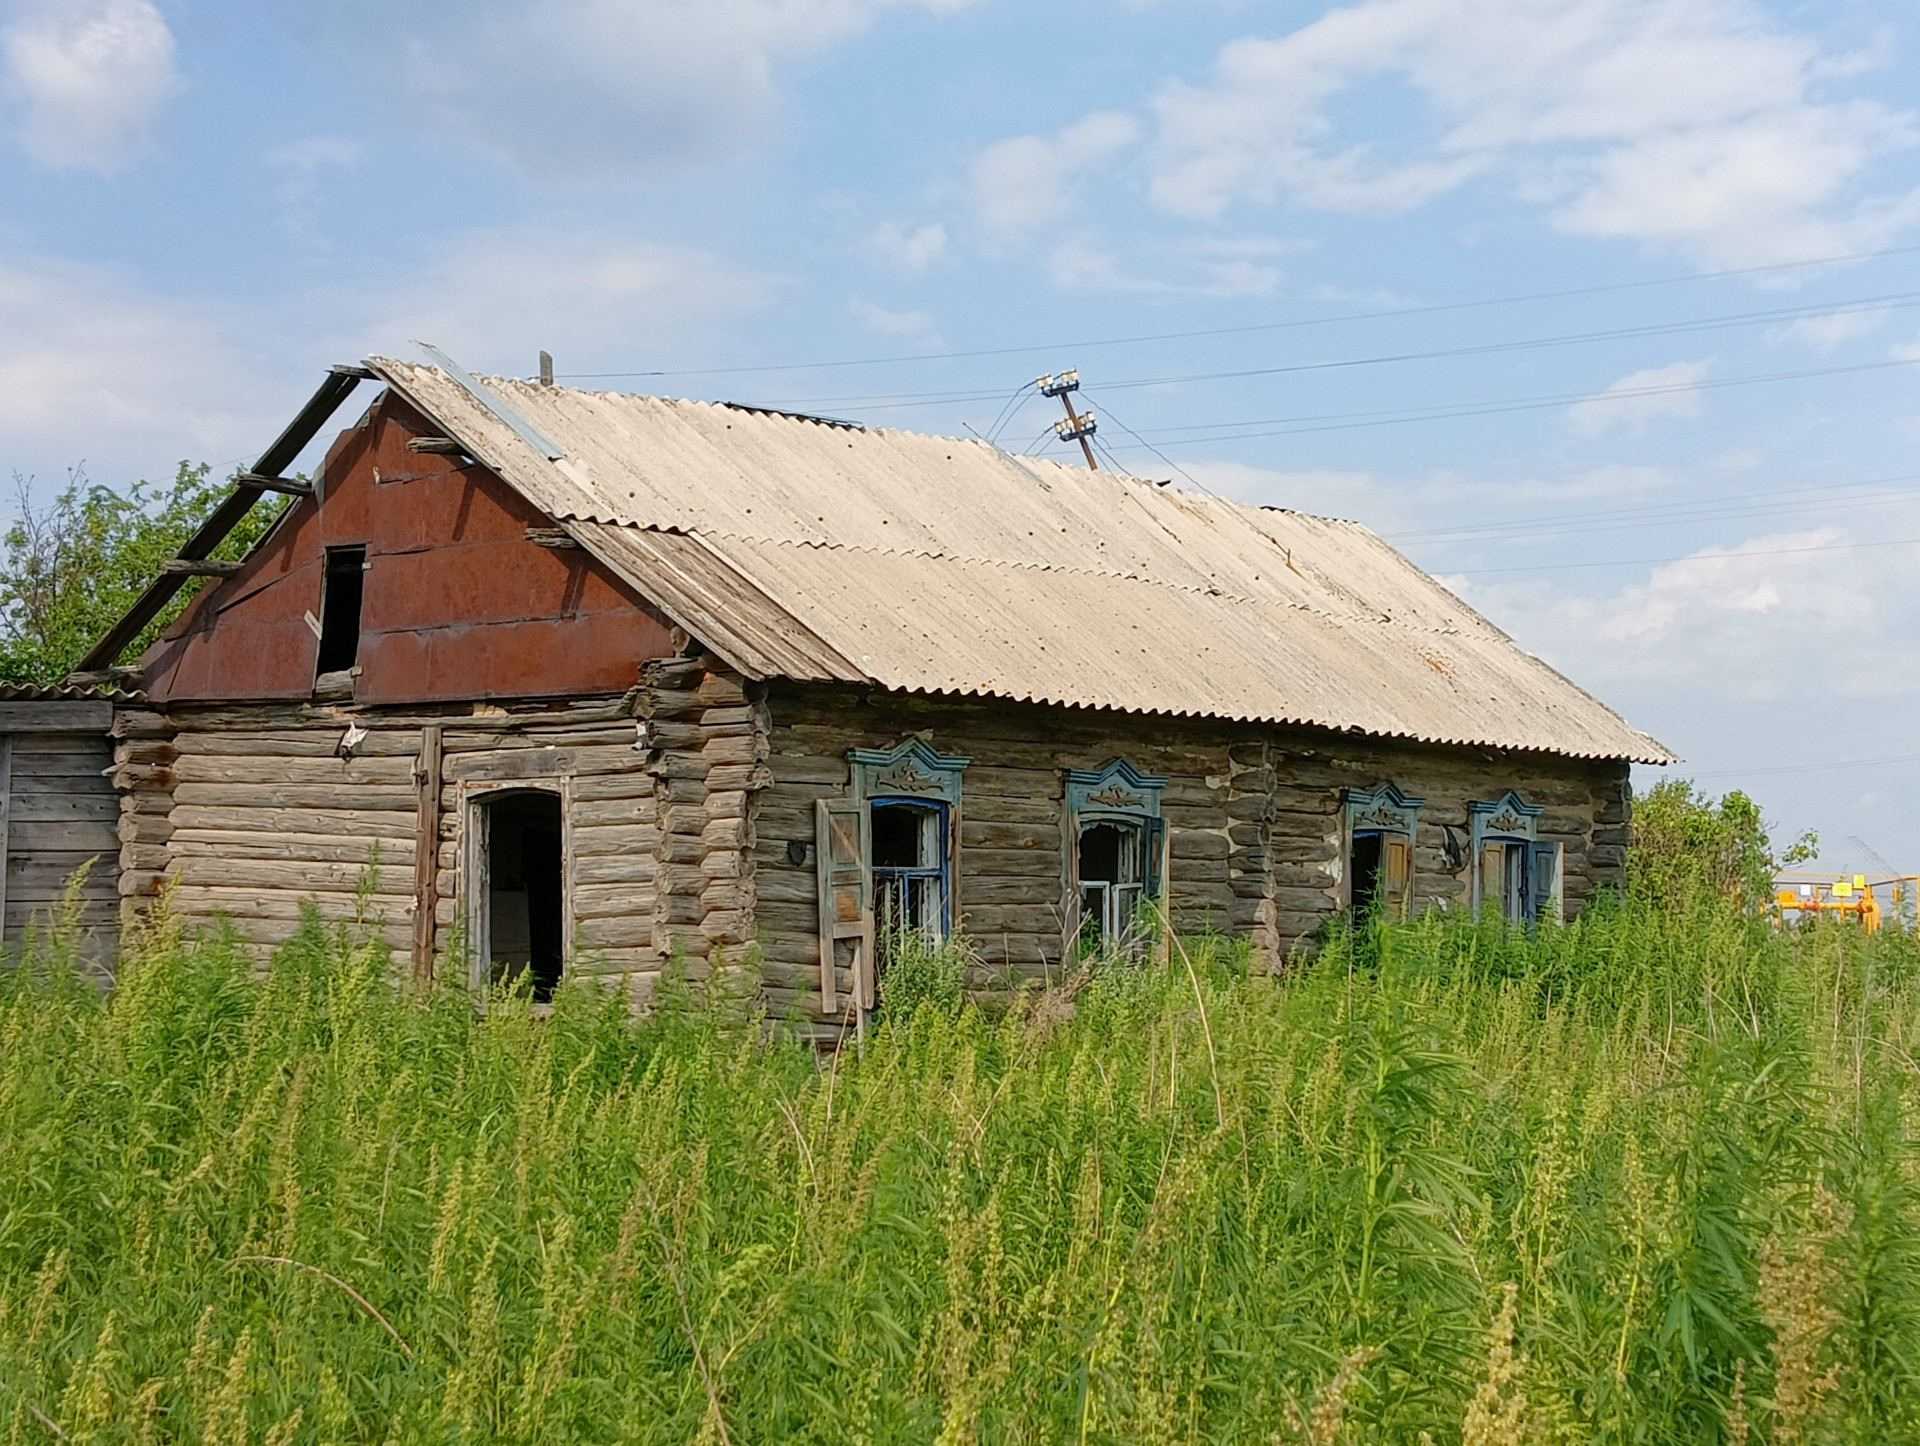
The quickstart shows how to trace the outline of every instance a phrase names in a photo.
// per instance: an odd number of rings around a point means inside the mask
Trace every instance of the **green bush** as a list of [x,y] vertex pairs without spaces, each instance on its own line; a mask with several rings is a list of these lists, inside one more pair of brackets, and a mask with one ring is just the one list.
[[376,943],[311,918],[265,969],[230,930],[190,934],[164,920],[126,945],[118,989],[104,995],[62,971],[57,937],[0,981],[0,1428],[11,1442],[1048,1443],[1705,1442],[1747,1422],[1750,1442],[1920,1439],[1919,1003],[1912,938],[1823,926],[1777,935],[1725,898],[1675,910],[1631,900],[1528,933],[1453,913],[1382,927],[1363,965],[1341,936],[1288,977],[1248,976],[1220,941],[1171,941],[1171,963],[1092,971],[1071,1014],[956,1006],[948,972],[840,1056],[820,1057],[738,1010],[669,1009],[641,1019],[580,983],[562,988],[548,1018],[509,998],[481,1015],[459,991],[410,995]]

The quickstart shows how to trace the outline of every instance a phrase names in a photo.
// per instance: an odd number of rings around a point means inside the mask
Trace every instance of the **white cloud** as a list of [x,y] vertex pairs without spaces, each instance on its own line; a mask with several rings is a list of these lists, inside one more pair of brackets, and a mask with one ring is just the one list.
[[912,340],[930,347],[939,347],[941,341],[932,317],[924,311],[896,311],[857,299],[851,306],[852,314],[866,329],[880,335]]
[[868,250],[898,270],[911,273],[922,271],[945,255],[948,234],[940,223],[930,223],[911,228],[897,222],[889,221],[874,227],[867,237]]
[[713,256],[559,220],[545,226],[471,232],[453,237],[434,252],[381,274],[362,269],[350,281],[251,307],[157,296],[122,271],[0,252],[0,480],[12,469],[49,476],[83,459],[101,482],[168,471],[181,457],[233,466],[252,460],[310,393],[322,365],[373,353],[411,355],[410,340],[432,341],[475,369],[528,374],[541,348],[554,352],[560,371],[642,371],[660,363],[668,346],[682,354],[710,341],[719,325],[764,303],[778,288],[778,278],[740,270]]
[[1771,332],[1770,339],[1776,342],[1800,343],[1817,352],[1828,353],[1847,342],[1875,331],[1889,314],[1888,310],[1864,308],[1799,319]]
[[[1555,225],[1573,233],[1638,240],[1691,252],[1715,264],[1759,264],[1873,246],[1920,217],[1916,196],[1866,197],[1857,191],[1876,159],[1915,140],[1914,116],[1866,101],[1827,99],[1826,91],[1848,68],[1807,37],[1783,30],[1750,0],[1362,0],[1279,38],[1241,38],[1224,47],[1204,84],[1170,83],[1154,101],[1160,129],[1152,147],[1152,196],[1166,210],[1215,217],[1237,202],[1292,202],[1332,210],[1396,212],[1414,207],[1480,176],[1499,181],[1549,209]],[[1342,104],[1357,88],[1384,86],[1406,92],[1426,116],[1424,132],[1413,136],[1355,135]]]
[[16,138],[28,155],[45,166],[112,172],[151,145],[159,114],[178,87],[173,35],[151,0],[41,0],[12,6],[14,14],[0,29],[0,62],[4,68],[4,93],[18,114]]
[[645,172],[683,161],[722,155],[767,133],[778,110],[777,68],[848,39],[888,9],[954,10],[968,0],[465,0],[322,0],[322,15],[342,53],[364,69],[376,95],[391,99],[412,126],[424,120],[539,179]]
[[1475,603],[1539,642],[1549,659],[1595,687],[1623,688],[1632,696],[1665,698],[1669,708],[1713,707],[1716,700],[1855,698],[1911,693],[1920,651],[1920,613],[1912,594],[1913,546],[1876,544],[1888,532],[1897,540],[1920,536],[1920,508],[1904,505],[1885,514],[1875,536],[1863,539],[1835,525],[1755,537],[1734,546],[1702,549],[1612,593],[1580,595],[1567,589],[1565,581],[1473,589]]
[[1697,417],[1703,409],[1699,387],[1709,369],[1706,362],[1676,362],[1627,374],[1595,395],[1571,406],[1568,413],[1569,422],[1579,434],[1590,436],[1618,427],[1642,432],[1653,420]]
[[317,206],[321,176],[329,170],[350,170],[359,165],[365,156],[359,143],[347,138],[319,134],[269,150],[266,160],[280,175],[276,190],[284,230],[294,239],[312,248],[326,245]]
[[1116,112],[1096,112],[1050,136],[1021,136],[994,143],[975,157],[971,177],[973,199],[978,222],[989,237],[1004,241],[1021,239],[1061,220],[1072,211],[1080,180],[1137,139],[1140,129],[1132,118]]
[[470,367],[528,374],[540,349],[551,351],[561,372],[625,363],[640,371],[661,361],[661,344],[703,330],[716,319],[759,307],[779,283],[772,277],[735,268],[710,254],[592,227],[556,221],[546,224],[469,232],[455,237],[416,267],[368,290],[372,299],[340,298],[342,312],[356,320],[343,345],[388,352],[414,338],[441,346]]
[[0,256],[0,463],[0,469],[43,473],[85,460],[98,481],[116,481],[134,472],[154,476],[182,457],[222,462],[265,447],[274,406],[292,412],[261,375],[272,363],[233,341],[240,329],[218,313],[153,297],[118,271],[64,262]]

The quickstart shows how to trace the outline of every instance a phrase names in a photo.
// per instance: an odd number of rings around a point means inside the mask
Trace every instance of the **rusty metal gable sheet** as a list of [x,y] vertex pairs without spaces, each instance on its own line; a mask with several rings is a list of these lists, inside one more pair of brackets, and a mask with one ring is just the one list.
[[[1251,507],[1130,477],[1007,455],[982,443],[877,429],[853,429],[719,405],[479,379],[489,401],[437,368],[373,358],[370,366],[670,614],[752,675],[875,682],[893,688],[984,694],[1101,708],[1308,723],[1392,736],[1664,763],[1672,754],[1538,660],[1359,524]],[[552,461],[500,415],[506,408],[564,454]]]

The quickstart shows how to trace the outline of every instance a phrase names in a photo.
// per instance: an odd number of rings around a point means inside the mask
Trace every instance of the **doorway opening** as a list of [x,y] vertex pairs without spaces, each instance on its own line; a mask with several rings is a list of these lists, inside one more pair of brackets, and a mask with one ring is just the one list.
[[1083,946],[1112,947],[1124,941],[1133,931],[1145,881],[1145,825],[1129,821],[1103,821],[1084,826],[1079,835],[1078,873],[1080,886],[1081,937]]
[[349,670],[355,666],[360,632],[367,550],[364,546],[326,548],[319,644],[316,662],[316,675],[324,675]]
[[1384,836],[1378,832],[1356,832],[1353,837],[1352,862],[1352,907],[1355,918],[1364,918],[1378,905],[1382,903],[1386,880]]
[[492,985],[511,985],[528,975],[534,1002],[550,1002],[564,968],[563,822],[560,796],[545,791],[517,791],[487,797],[478,806],[485,847],[485,909],[477,941]]

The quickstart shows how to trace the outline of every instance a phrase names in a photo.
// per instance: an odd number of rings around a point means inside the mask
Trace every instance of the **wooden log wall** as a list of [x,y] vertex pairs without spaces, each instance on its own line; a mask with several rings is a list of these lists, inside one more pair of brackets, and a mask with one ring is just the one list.
[[1271,743],[1274,790],[1268,817],[1277,932],[1282,953],[1302,945],[1346,901],[1344,820],[1346,791],[1394,782],[1408,795],[1424,798],[1413,857],[1412,908],[1464,907],[1470,898],[1471,848],[1468,804],[1496,799],[1509,789],[1545,809],[1538,822],[1538,838],[1563,845],[1563,898],[1568,915],[1577,914],[1596,888],[1622,883],[1629,831],[1629,769],[1623,762],[1473,748],[1447,748],[1295,730],[1275,730]]
[[[30,727],[0,729],[0,856],[4,856],[4,886],[0,890],[0,938],[9,949],[18,947],[30,926],[44,932],[61,906],[76,870],[89,866],[80,896],[79,924],[86,936],[80,957],[103,972],[110,968],[117,931],[118,804],[108,772],[113,758],[105,727],[87,731],[43,731]],[[33,704],[13,704],[12,708],[32,710]]]
[[[1250,935],[1270,951],[1275,945],[1259,806],[1243,802],[1247,789],[1264,786],[1259,737],[1227,726],[1132,719],[1109,713],[998,703],[931,699],[850,689],[775,683],[769,692],[771,785],[758,797],[755,849],[757,937],[763,947],[765,992],[774,1012],[813,1016],[819,1009],[817,910],[813,850],[815,799],[844,796],[850,785],[849,749],[890,747],[916,733],[938,750],[972,757],[963,777],[955,887],[957,919],[983,961],[971,988],[1001,989],[1013,978],[1043,979],[1059,971],[1066,920],[1068,871],[1063,769],[1099,767],[1123,755],[1140,770],[1169,778],[1161,799],[1170,855],[1169,902],[1176,928],[1189,933],[1208,928]],[[805,843],[804,864],[793,863],[788,844]],[[1248,814],[1252,824],[1236,827],[1235,814]]]
[[[225,913],[264,945],[285,940],[309,897],[327,919],[352,919],[374,844],[380,852],[368,900],[399,960],[445,958],[462,902],[466,823],[488,790],[547,787],[565,799],[572,973],[601,976],[644,1004],[673,954],[696,982],[721,965],[745,967],[775,1016],[819,1017],[815,801],[847,793],[850,748],[888,748],[915,734],[940,751],[965,754],[956,874],[956,910],[983,963],[970,986],[982,992],[1059,971],[1069,898],[1063,771],[1123,758],[1165,777],[1169,901],[1177,930],[1218,930],[1251,939],[1261,963],[1276,968],[1346,903],[1344,796],[1388,782],[1425,799],[1414,856],[1415,907],[1464,904],[1471,864],[1467,804],[1512,790],[1544,807],[1539,836],[1564,845],[1564,897],[1570,913],[1624,870],[1628,801],[1625,764],[1390,742],[1329,733],[975,700],[934,699],[837,686],[747,682],[709,654],[649,662],[634,695],[415,714],[282,704],[119,711],[114,724],[120,892],[137,903],[172,878],[177,909],[193,918]],[[347,758],[338,749],[349,723],[368,730]],[[424,929],[414,909],[424,889],[432,920]]]
[[[647,766],[657,802],[656,867],[652,920],[656,956],[663,961],[678,952],[687,977],[696,982],[709,979],[714,968],[743,968],[754,919],[756,860],[753,798],[773,781],[768,770],[768,716],[763,687],[746,681],[715,656],[704,654],[647,662],[636,708],[646,726]],[[750,990],[753,980],[736,978],[735,986]]]
[[[566,899],[571,928],[568,973],[601,978],[644,1001],[659,971],[653,935],[653,882],[658,850],[653,791],[628,697],[593,697],[553,706],[484,704],[426,715],[268,704],[218,707],[175,706],[167,715],[123,713],[119,746],[123,888],[137,898],[172,882],[175,910],[189,918],[229,917],[252,939],[271,948],[290,936],[308,899],[330,923],[362,917],[379,925],[397,960],[444,970],[463,894],[464,831],[475,803],[492,793],[530,788],[556,792],[565,800]],[[367,730],[345,757],[340,746],[350,724]],[[423,928],[417,913],[424,885],[432,928]],[[431,855],[420,859],[421,840],[433,839]]]
[[[1425,800],[1415,852],[1415,906],[1462,905],[1468,894],[1468,802],[1496,798],[1510,787],[1544,808],[1539,837],[1563,844],[1565,906],[1575,913],[1599,883],[1618,882],[1624,866],[1628,801],[1626,764],[1487,750],[1432,747],[1293,728],[1267,728],[986,701],[943,700],[836,687],[774,683],[768,692],[770,781],[753,812],[754,932],[764,951],[763,985],[772,1010],[813,1018],[819,1009],[816,883],[811,845],[815,799],[844,796],[850,785],[849,749],[890,747],[914,733],[942,752],[966,755],[956,876],[957,916],[984,963],[975,989],[994,989],[1011,976],[1043,978],[1060,967],[1067,871],[1063,769],[1100,767],[1117,755],[1168,779],[1161,801],[1169,839],[1169,903],[1175,927],[1186,934],[1211,928],[1251,939],[1259,962],[1275,968],[1345,905],[1345,792],[1391,781]],[[805,843],[804,863],[793,862],[788,844]]]

